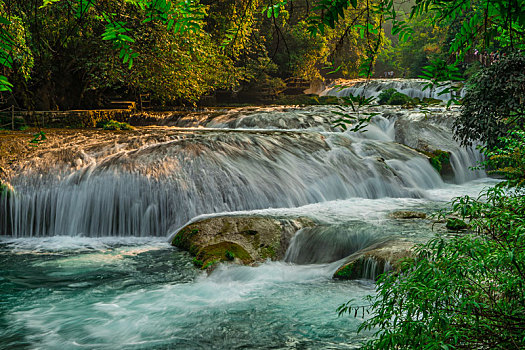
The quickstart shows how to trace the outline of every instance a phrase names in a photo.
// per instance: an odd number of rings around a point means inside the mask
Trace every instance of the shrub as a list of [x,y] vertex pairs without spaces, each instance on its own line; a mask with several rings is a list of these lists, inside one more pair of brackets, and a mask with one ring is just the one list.
[[129,124],[124,122],[120,122],[113,120],[108,120],[110,121],[103,122],[99,122],[97,123],[97,127],[101,127],[105,130],[133,130],[134,128]]
[[[525,198],[522,193],[505,191],[501,186],[489,190],[476,200],[468,197],[459,198],[454,201],[452,213],[469,222],[472,232],[449,239],[440,236],[416,248],[416,259],[406,260],[401,264],[401,272],[382,275],[378,281],[377,294],[370,297],[372,316],[360,326],[360,330],[375,330],[376,338],[369,341],[364,348],[371,349],[446,349],[457,348],[480,349],[525,349]],[[350,302],[340,307],[340,313],[356,310]]]
[[460,219],[454,218],[448,218],[446,223],[446,227],[447,229],[455,231],[464,230],[468,227],[468,224],[464,221]]
[[521,53],[515,53],[503,58],[492,65],[481,70],[469,79],[459,118],[455,122],[454,127],[457,138],[466,146],[474,141],[480,141],[490,148],[498,145],[498,138],[506,135],[512,129],[523,129],[525,125],[525,55]]
[[499,146],[489,150],[486,148],[482,149],[489,160],[485,163],[493,169],[489,173],[503,175],[507,180],[506,184],[515,187],[525,187],[525,130],[515,130],[510,132],[507,137],[499,137],[498,142]]
[[413,103],[413,99],[408,96],[404,94],[397,92],[395,92],[391,97],[388,102],[388,104],[393,105],[403,105]]
[[398,93],[396,89],[386,89],[388,90],[383,90],[378,96],[378,103],[382,105],[387,104],[388,104],[390,99],[394,93]]
[[411,104],[415,102],[415,100],[406,95],[401,93],[394,89],[388,89],[382,91],[378,96],[378,103],[382,105],[400,105]]

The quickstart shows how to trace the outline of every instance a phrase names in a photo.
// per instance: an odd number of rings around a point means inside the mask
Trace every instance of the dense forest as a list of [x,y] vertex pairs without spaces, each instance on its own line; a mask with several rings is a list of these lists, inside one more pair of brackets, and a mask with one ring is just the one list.
[[[284,90],[288,81],[332,80],[336,78],[383,77],[389,71],[396,77],[414,78],[420,76],[429,63],[438,60],[453,64],[460,49],[462,57],[461,71],[471,75],[483,61],[480,56],[498,53],[508,46],[516,46],[522,38],[521,16],[513,9],[508,13],[519,21],[509,21],[506,16],[500,20],[488,13],[483,19],[485,1],[458,3],[458,8],[439,2],[398,3],[393,1],[284,1],[273,3],[255,0],[237,1],[43,1],[3,1],[0,7],[3,74],[13,86],[13,94],[3,93],[3,100],[10,98],[20,108],[35,110],[60,110],[104,107],[114,98],[138,100],[140,94],[150,94],[156,106],[192,105],[209,96],[239,97],[256,102],[260,95],[274,95]],[[494,2],[489,12],[503,10]],[[497,29],[488,29],[489,22],[502,25]],[[436,6],[437,11],[428,11],[429,5]]]

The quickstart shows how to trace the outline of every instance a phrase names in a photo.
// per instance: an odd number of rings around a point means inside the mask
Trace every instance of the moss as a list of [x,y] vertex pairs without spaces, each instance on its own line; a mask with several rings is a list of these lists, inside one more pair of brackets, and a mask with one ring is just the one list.
[[390,98],[388,101],[388,104],[391,105],[399,105],[412,104],[414,103],[413,99],[406,95],[398,92],[395,92]]
[[449,218],[447,219],[446,228],[450,230],[457,231],[464,230],[468,228],[468,224],[462,220],[461,219],[453,218]]
[[381,92],[378,96],[378,103],[382,105],[411,105],[417,103],[418,101],[404,94],[399,92],[395,89],[386,89]]
[[205,265],[202,265],[201,269],[205,270],[219,262],[221,261],[219,260],[212,260],[208,261]]
[[113,120],[102,120],[96,123],[96,127],[101,127],[105,130],[133,130],[134,128],[129,124],[124,122],[120,122]]
[[249,263],[253,261],[253,259],[247,251],[239,245],[231,242],[222,242],[217,244],[212,245],[201,248],[197,254],[196,258],[204,263],[201,265],[205,268],[213,261],[217,262],[222,261],[230,261],[236,258],[240,259],[244,263]]
[[346,280],[355,279],[354,274],[353,263],[351,263],[340,268],[336,271],[333,277],[333,278],[338,279]]
[[431,152],[427,151],[420,151],[429,157],[429,162],[441,175],[443,168],[444,165],[450,165],[450,153],[446,151],[440,150],[436,150]]
[[267,259],[269,258],[273,260],[274,260],[276,256],[276,252],[274,247],[272,246],[268,246],[260,249],[261,256],[263,259]]
[[195,257],[193,259],[193,263],[196,267],[201,268],[203,267],[203,262]]
[[173,239],[171,243],[174,246],[187,250],[194,255],[196,254],[191,251],[195,249],[195,247],[191,242],[192,237],[196,235],[199,231],[199,230],[194,228],[192,229],[189,227],[185,227],[177,233],[177,234]]
[[235,258],[235,254],[232,252],[228,250],[225,252],[225,256],[227,260],[233,261]]
[[10,185],[6,184],[5,184],[0,181],[0,197],[10,197],[14,192],[13,188]]

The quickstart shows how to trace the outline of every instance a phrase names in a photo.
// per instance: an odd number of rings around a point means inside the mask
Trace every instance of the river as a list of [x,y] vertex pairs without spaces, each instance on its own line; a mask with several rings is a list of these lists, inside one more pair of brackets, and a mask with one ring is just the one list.
[[[50,146],[41,155],[24,163],[10,180],[17,194],[0,201],[0,349],[206,349],[210,348],[305,349],[357,349],[371,334],[355,332],[366,314],[338,317],[335,308],[352,298],[357,305],[366,305],[364,297],[375,292],[373,280],[337,281],[330,278],[340,264],[328,247],[352,240],[363,247],[376,238],[396,237],[422,243],[432,236],[433,219],[397,220],[390,215],[397,210],[416,210],[430,214],[447,206],[447,201],[464,194],[475,196],[486,186],[495,183],[481,171],[468,170],[482,158],[476,150],[460,148],[451,136],[451,122],[455,112],[436,107],[433,113],[389,107],[371,107],[379,113],[363,134],[344,132],[333,127],[333,107],[274,107],[216,110],[211,113],[195,113],[184,118],[159,117],[155,125],[116,135],[100,132],[84,137],[76,136]],[[194,268],[190,254],[169,245],[166,238],[191,219],[228,214],[283,216],[308,216],[325,227],[312,239],[322,243],[288,247],[299,251],[302,261],[268,261],[256,266],[221,265],[210,274]],[[452,173],[444,181],[417,148],[434,148],[450,151]],[[441,225],[435,225],[435,231],[446,233]]]

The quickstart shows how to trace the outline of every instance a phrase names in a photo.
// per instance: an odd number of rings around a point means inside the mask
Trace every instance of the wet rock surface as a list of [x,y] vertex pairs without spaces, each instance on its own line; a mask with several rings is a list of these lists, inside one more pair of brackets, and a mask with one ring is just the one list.
[[413,242],[401,240],[390,240],[373,245],[348,257],[342,266],[334,273],[333,278],[336,279],[346,280],[366,278],[369,279],[376,279],[381,274],[388,271],[398,269],[400,263],[403,259],[412,257],[414,244]]
[[189,224],[178,231],[172,240],[171,244],[187,251],[195,257],[194,262],[196,266],[205,269],[218,262],[231,261],[241,264],[250,264],[267,260],[282,260],[293,235],[302,228],[316,226],[316,222],[306,217],[284,218],[277,218],[262,216],[219,216],[205,219]]

